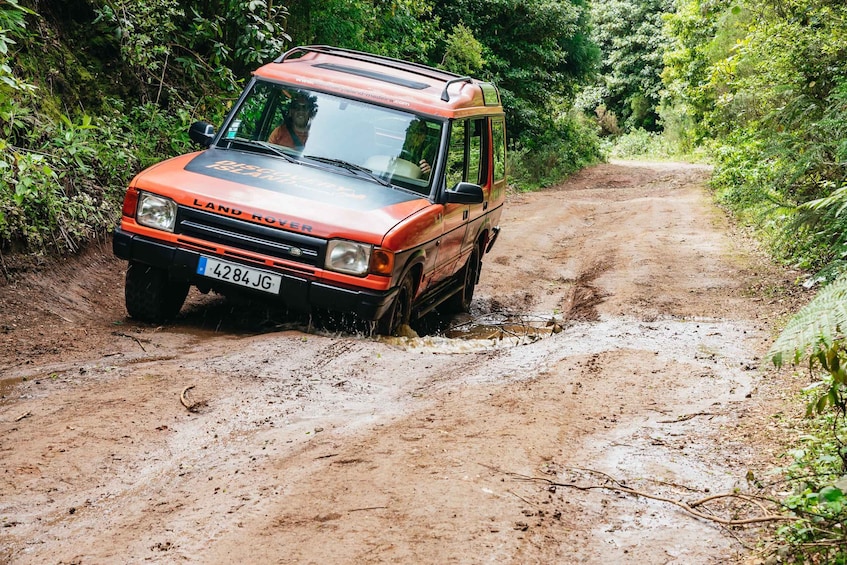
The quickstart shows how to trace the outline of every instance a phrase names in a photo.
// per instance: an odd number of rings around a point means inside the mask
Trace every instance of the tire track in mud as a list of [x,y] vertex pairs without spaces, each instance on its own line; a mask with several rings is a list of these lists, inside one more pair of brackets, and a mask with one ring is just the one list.
[[615,262],[610,257],[596,262],[587,269],[582,271],[573,281],[563,281],[573,284],[563,300],[562,315],[564,321],[598,321],[600,317],[597,307],[603,302],[607,295],[595,282],[599,277],[611,269]]

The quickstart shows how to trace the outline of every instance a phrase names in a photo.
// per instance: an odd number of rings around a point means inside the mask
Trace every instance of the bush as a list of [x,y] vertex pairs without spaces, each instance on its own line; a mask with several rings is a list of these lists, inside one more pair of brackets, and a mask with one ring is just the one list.
[[63,115],[58,124],[46,124],[38,140],[30,140],[38,149],[29,149],[13,146],[0,138],[0,249],[17,248],[23,251],[67,253],[75,251],[85,242],[112,229],[118,219],[124,191],[132,176],[143,168],[160,160],[186,151],[189,147],[187,129],[190,116],[185,109],[168,115],[152,104],[140,106],[126,112],[120,102],[114,101],[111,114],[94,119],[84,115],[76,124]]
[[522,139],[514,143],[509,155],[509,167],[512,183],[520,190],[526,191],[546,187],[560,182],[573,173],[602,159],[599,140],[593,126],[586,119],[571,115],[564,115],[546,131],[536,139]]
[[806,388],[808,420],[795,448],[788,453],[791,458],[789,465],[782,471],[793,490],[781,502],[796,519],[778,529],[777,537],[783,544],[782,553],[789,563],[847,563],[847,545],[844,534],[847,523],[847,402],[847,346],[843,331],[847,318],[847,278],[842,277],[826,287],[806,306],[795,315],[772,346],[769,355],[777,367],[788,361],[795,363],[807,362],[811,376],[819,380]]
[[604,140],[604,151],[609,157],[624,159],[671,160],[682,160],[694,162],[708,162],[710,159],[707,148],[698,148],[694,150],[688,150],[675,139],[665,133],[650,132],[643,129],[636,129],[622,135]]

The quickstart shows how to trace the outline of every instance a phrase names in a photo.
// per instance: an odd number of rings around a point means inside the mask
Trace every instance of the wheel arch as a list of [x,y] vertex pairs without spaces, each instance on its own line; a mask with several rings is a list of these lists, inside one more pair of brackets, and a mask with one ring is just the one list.
[[395,287],[400,284],[406,276],[412,274],[413,291],[416,295],[422,281],[426,256],[424,250],[418,250],[405,261],[402,268],[396,269],[393,283]]

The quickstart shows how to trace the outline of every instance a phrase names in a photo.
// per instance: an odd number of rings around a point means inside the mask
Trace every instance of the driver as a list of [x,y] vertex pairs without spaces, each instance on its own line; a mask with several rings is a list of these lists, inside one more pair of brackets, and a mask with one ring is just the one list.
[[302,151],[307,141],[311,122],[317,111],[317,102],[315,97],[302,92],[297,92],[292,98],[286,109],[283,122],[272,131],[268,139],[270,143],[291,148]]

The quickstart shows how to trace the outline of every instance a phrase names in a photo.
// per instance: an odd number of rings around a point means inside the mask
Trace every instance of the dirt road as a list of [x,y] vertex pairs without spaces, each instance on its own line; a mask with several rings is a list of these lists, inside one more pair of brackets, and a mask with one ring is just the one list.
[[726,529],[667,504],[607,488],[572,488],[620,485],[684,501],[748,486],[745,475],[760,475],[780,452],[777,413],[785,383],[775,381],[763,356],[774,325],[801,299],[791,287],[792,274],[769,268],[708,201],[704,167],[675,164],[615,163],[589,168],[554,190],[510,196],[499,242],[485,259],[472,317],[452,321],[457,330],[473,327],[467,336],[381,339],[309,329],[300,321],[194,294],[176,324],[160,327],[140,326],[125,318],[122,301],[123,267],[104,246],[77,259],[22,275],[0,289],[0,561],[18,564],[181,563],[728,563],[744,561],[755,532]]

